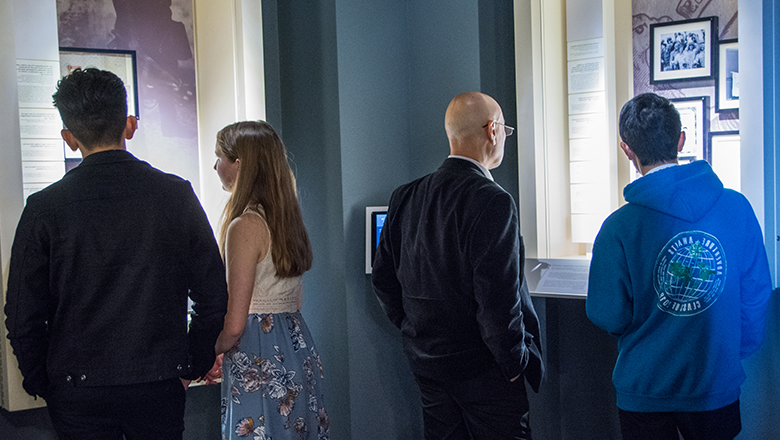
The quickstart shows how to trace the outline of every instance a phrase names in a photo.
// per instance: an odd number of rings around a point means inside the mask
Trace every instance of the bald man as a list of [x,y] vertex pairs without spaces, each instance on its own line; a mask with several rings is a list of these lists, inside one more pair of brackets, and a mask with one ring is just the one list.
[[522,275],[524,253],[517,208],[511,195],[494,182],[489,170],[498,166],[503,159],[505,139],[515,130],[506,125],[501,108],[493,98],[476,91],[455,96],[444,115],[451,154],[437,171],[400,187],[393,192],[373,267],[372,282],[376,294],[389,319],[401,330],[405,350],[421,392],[426,439],[531,439],[528,417],[528,402],[523,376],[536,392],[543,374],[538,320]]

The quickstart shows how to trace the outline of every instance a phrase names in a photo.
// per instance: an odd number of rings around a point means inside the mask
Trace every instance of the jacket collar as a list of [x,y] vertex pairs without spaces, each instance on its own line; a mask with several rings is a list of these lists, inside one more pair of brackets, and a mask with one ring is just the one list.
[[485,177],[492,181],[494,180],[489,170],[482,165],[472,159],[460,156],[450,155],[445,161],[441,168],[468,169],[474,170],[484,177]]
[[125,150],[115,149],[113,150],[109,150],[93,153],[84,158],[79,166],[84,165],[96,165],[121,161],[138,160],[133,155]]

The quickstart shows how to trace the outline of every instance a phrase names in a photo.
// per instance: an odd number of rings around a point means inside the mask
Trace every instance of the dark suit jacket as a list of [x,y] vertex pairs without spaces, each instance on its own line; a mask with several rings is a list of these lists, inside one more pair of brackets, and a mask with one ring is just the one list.
[[402,330],[405,350],[415,374],[441,380],[459,380],[472,378],[496,362],[508,380],[524,372],[529,383],[537,392],[543,373],[538,319],[523,279],[524,249],[519,231],[518,212],[512,196],[485,176],[476,165],[463,159],[448,158],[437,171],[396,189],[392,195],[372,273],[372,282],[377,296],[390,320]]
[[[188,181],[155,169],[125,151],[113,150],[91,154],[59,181],[29,197],[17,228],[11,255],[6,306],[8,335],[24,379],[23,386],[28,393],[45,397],[51,382],[81,386],[127,385],[181,377],[193,379],[208,372],[215,359],[214,346],[226,313],[227,295],[224,268],[211,227]],[[194,303],[191,323],[187,319],[188,296]]]

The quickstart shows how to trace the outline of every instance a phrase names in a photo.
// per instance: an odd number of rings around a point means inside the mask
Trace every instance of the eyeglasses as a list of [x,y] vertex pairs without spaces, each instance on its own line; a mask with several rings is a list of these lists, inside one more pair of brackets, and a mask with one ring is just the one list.
[[[493,122],[504,127],[506,137],[507,136],[511,136],[516,128],[514,128],[498,121],[492,121]],[[489,122],[482,127],[486,128],[489,124]]]

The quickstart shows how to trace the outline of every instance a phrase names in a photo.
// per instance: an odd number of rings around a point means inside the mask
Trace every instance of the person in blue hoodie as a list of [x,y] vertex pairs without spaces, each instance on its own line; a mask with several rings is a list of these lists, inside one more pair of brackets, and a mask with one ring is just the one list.
[[613,375],[623,439],[679,440],[678,432],[686,439],[733,439],[741,430],[739,403],[740,386],[746,377],[740,361],[755,352],[762,343],[771,284],[768,264],[761,228],[746,197],[725,187],[705,160],[678,166],[676,157],[686,141],[678,112],[669,100],[649,92],[632,98],[621,110],[619,124],[622,149],[643,176],[624,188],[625,204],[604,221],[593,247],[586,307],[590,321],[618,338],[619,352]]

